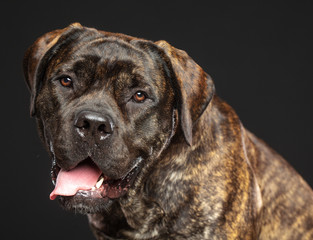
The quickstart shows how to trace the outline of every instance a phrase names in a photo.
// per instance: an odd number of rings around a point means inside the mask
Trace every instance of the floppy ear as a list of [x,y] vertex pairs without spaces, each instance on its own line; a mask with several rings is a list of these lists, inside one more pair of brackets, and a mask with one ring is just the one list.
[[154,43],[163,49],[170,61],[177,80],[178,85],[181,93],[180,106],[181,126],[187,143],[191,146],[192,144],[192,129],[194,124],[204,111],[212,98],[214,94],[214,85],[212,80],[209,75],[205,73],[201,67],[195,63],[192,59],[186,52],[175,48],[165,41],[161,40]]
[[39,67],[41,62],[46,54],[58,41],[61,35],[66,32],[70,29],[77,28],[83,28],[79,23],[74,23],[66,28],[60,30],[56,30],[45,34],[37,39],[33,44],[33,45],[28,48],[24,56],[23,62],[23,66],[24,76],[28,87],[31,93],[30,113],[33,117],[36,111],[35,108],[35,103],[39,84],[41,80],[39,77]]

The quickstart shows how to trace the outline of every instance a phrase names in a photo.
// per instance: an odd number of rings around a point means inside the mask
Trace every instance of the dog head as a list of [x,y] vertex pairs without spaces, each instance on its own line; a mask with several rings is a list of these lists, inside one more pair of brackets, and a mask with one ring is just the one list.
[[210,101],[214,93],[214,87],[211,79],[186,53],[173,47],[164,41],[153,42],[124,35],[99,31],[95,29],[87,28],[75,23],[64,29],[51,32],[42,36],[27,50],[24,60],[24,72],[26,81],[31,93],[31,115],[36,117],[41,138],[54,161],[52,177],[56,182],[56,187],[50,196],[52,200],[58,195],[62,196],[63,202],[67,207],[86,212],[99,212],[112,200],[127,196],[142,169],[156,161],[171,142],[173,136],[184,137],[187,144],[192,145],[192,128]]

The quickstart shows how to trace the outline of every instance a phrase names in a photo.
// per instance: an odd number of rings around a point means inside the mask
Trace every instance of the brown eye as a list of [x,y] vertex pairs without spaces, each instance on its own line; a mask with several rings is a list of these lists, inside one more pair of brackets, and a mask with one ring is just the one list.
[[144,92],[140,91],[139,91],[135,93],[133,97],[134,101],[138,103],[140,103],[144,102],[146,98],[146,94]]
[[60,82],[62,86],[67,87],[71,87],[72,85],[72,79],[69,77],[64,77],[60,79]]

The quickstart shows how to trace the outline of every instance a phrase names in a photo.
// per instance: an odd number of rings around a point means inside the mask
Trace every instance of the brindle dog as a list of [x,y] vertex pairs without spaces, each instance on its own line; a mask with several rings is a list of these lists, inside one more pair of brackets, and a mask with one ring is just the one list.
[[265,239],[313,239],[313,193],[308,185],[283,158],[243,127],[238,117],[232,108],[216,96],[212,79],[183,51],[175,48],[164,41],[153,42],[120,34],[106,32],[84,27],[77,23],[61,30],[55,30],[40,37],[26,52],[24,63],[25,78],[31,93],[31,115],[36,117],[40,136],[53,161],[52,178],[56,186],[50,197],[54,200],[58,195],[64,208],[87,214],[92,229],[97,239]]

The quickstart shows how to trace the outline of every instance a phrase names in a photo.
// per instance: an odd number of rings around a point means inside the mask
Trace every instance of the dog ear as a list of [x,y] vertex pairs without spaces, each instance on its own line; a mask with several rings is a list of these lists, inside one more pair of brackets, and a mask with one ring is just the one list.
[[46,54],[58,41],[61,35],[71,29],[76,28],[83,28],[79,23],[73,23],[66,28],[58,30],[53,31],[45,34],[37,39],[33,44],[33,45],[28,48],[24,56],[23,62],[23,66],[24,76],[28,87],[31,93],[30,113],[33,117],[36,111],[35,107],[35,103],[39,84],[42,79],[39,79],[41,74],[40,73],[40,64],[44,58]]
[[180,91],[181,98],[179,103],[180,107],[181,125],[186,141],[191,147],[192,143],[192,129],[194,124],[199,118],[206,108],[213,96],[215,91],[214,85],[212,80],[210,76],[204,72],[204,70],[197,64],[193,60],[185,51],[181,50],[175,48],[165,41],[161,40],[154,43],[162,48],[165,53],[169,59],[171,63],[173,70],[175,74]]

